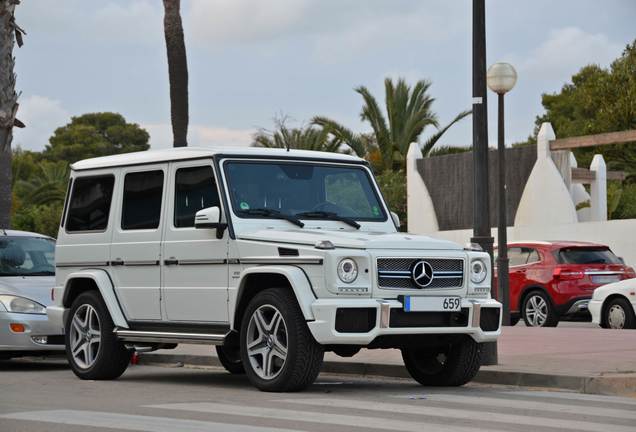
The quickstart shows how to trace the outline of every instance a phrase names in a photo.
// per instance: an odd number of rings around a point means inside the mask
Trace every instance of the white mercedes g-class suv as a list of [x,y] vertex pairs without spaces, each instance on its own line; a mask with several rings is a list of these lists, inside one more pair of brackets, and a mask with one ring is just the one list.
[[268,391],[293,391],[305,388],[317,378],[325,350],[350,357],[363,348],[400,348],[407,370],[422,385],[461,385],[472,379],[480,367],[480,342],[494,341],[500,333],[500,304],[490,297],[491,263],[487,253],[428,237],[397,232],[398,218],[390,213],[365,159],[342,154],[257,148],[225,149],[183,148],[108,156],[73,163],[69,187],[57,242],[55,304],[47,309],[52,320],[65,329],[67,357],[75,374],[82,379],[113,379],[124,373],[133,352],[174,347],[180,343],[216,344],[220,362],[232,373],[245,373],[257,388]]

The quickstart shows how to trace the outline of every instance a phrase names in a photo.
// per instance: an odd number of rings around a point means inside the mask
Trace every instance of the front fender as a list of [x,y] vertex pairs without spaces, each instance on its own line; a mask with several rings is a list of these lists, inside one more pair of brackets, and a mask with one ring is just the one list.
[[[311,307],[312,303],[316,300],[311,284],[306,274],[301,268],[294,266],[288,266],[257,266],[246,269],[241,273],[235,305],[239,305],[244,294],[247,276],[254,274],[278,274],[284,276],[289,282],[305,319],[309,321],[315,319]],[[234,322],[234,315],[230,318]],[[233,315],[237,310],[233,310]]]
[[64,283],[64,294],[62,304],[68,307],[71,307],[67,302],[70,291],[71,281],[78,279],[91,279],[97,287],[106,305],[115,326],[120,327],[128,328],[128,324],[122,311],[114,290],[114,287],[110,278],[106,271],[99,269],[86,269],[76,272],[70,273],[67,277]]

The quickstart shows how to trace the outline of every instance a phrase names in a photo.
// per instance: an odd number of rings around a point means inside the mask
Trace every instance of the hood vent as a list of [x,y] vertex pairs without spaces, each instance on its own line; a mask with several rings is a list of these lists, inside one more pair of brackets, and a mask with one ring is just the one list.
[[278,248],[279,256],[295,256],[293,257],[299,256],[299,251],[296,249],[286,248],[280,247]]

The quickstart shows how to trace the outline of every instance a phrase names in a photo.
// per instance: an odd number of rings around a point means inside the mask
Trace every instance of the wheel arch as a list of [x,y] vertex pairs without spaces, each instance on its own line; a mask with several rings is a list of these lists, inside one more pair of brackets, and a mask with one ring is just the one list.
[[523,312],[522,307],[524,302],[526,298],[531,292],[536,291],[540,291],[544,293],[548,298],[553,307],[554,303],[551,296],[548,291],[544,286],[538,285],[529,285],[522,290],[519,299],[518,308],[520,316]]
[[[607,296],[603,301],[601,309],[601,325],[607,325],[606,318],[606,313],[610,302],[616,299],[622,299],[626,301],[631,307],[632,305],[630,301],[625,295],[616,292]],[[636,314],[636,310],[633,310],[632,306],[632,313]]]
[[303,315],[306,320],[313,320],[314,317],[311,305],[316,298],[308,277],[300,267],[290,266],[260,266],[250,268],[244,271],[241,275],[238,287],[234,310],[232,311],[231,322],[235,330],[239,328],[242,315],[246,308],[249,302],[257,293],[269,288],[288,288],[292,290]]
[[81,293],[89,291],[98,291],[104,302],[107,308],[115,326],[128,328],[128,324],[126,320],[114,290],[114,287],[110,278],[104,270],[96,269],[91,269],[72,273],[68,275],[64,284],[64,291],[62,303],[65,308],[70,308],[73,302]]

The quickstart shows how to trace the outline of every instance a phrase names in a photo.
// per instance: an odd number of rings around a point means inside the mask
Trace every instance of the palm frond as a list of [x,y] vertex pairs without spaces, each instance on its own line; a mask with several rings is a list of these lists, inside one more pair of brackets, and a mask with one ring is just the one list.
[[425,141],[421,148],[422,148],[422,153],[425,158],[433,148],[437,142],[449,128],[459,121],[468,116],[472,114],[472,110],[465,110],[460,113],[448,124],[439,130]]

